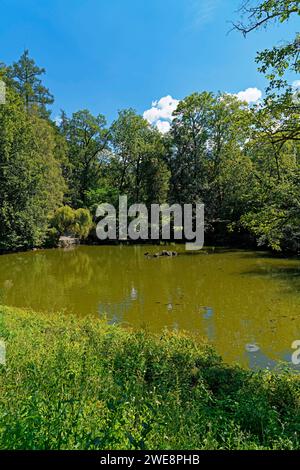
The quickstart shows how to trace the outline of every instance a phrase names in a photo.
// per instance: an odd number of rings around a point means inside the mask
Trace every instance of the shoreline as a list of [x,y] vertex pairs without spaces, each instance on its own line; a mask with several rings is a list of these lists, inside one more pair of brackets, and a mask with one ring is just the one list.
[[[107,243],[103,242],[102,243],[86,242],[80,242],[69,247],[62,247],[58,246],[54,247],[48,247],[44,246],[25,249],[25,248],[6,251],[0,251],[0,258],[6,255],[22,253],[27,253],[39,251],[58,250],[65,250],[77,248],[81,246],[98,247],[127,246],[125,247],[133,246],[154,247],[170,247],[183,246],[184,242],[180,243],[176,242],[144,243],[128,241],[124,241],[122,242]],[[278,252],[265,247],[259,247],[239,245],[205,245],[202,249],[189,252],[189,255],[198,254],[202,252],[211,251],[216,252],[237,250],[242,251],[252,251],[260,253],[267,253],[271,258],[288,259],[300,259],[300,255],[293,252]]]

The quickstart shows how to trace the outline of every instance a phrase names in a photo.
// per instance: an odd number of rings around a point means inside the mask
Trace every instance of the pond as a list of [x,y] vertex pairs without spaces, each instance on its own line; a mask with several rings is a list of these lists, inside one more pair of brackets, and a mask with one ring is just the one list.
[[263,252],[232,250],[209,250],[196,253],[184,251],[184,246],[170,247],[180,252],[178,257],[148,258],[144,256],[145,251],[155,252],[159,248],[151,246],[81,246],[71,250],[44,250],[0,256],[0,301],[7,305],[49,312],[60,311],[82,315],[92,314],[96,317],[105,317],[109,322],[160,332],[166,327],[170,330],[186,330],[208,339],[228,363],[237,362],[247,367],[272,367],[279,360],[291,361],[291,343],[300,338],[300,265],[298,260],[275,258]]

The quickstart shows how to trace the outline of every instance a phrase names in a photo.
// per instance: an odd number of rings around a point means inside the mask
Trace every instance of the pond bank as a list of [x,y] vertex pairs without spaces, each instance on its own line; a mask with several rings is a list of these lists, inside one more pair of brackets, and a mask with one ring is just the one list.
[[299,447],[298,434],[300,419],[300,377],[289,373],[251,372],[235,367],[226,366],[208,344],[201,344],[182,334],[169,333],[153,335],[145,331],[134,332],[88,318],[82,319],[71,316],[47,315],[0,306],[0,336],[6,345],[6,365],[0,365],[0,385],[1,389],[0,410],[1,420],[0,449],[238,449],[295,449]]

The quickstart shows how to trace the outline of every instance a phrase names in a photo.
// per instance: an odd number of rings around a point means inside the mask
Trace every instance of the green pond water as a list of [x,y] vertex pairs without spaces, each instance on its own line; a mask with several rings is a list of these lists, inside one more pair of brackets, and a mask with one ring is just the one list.
[[171,330],[187,330],[210,340],[228,363],[237,362],[247,367],[271,367],[279,360],[291,361],[291,343],[300,338],[300,264],[298,260],[273,258],[266,253],[235,250],[193,253],[184,251],[184,246],[170,247],[181,252],[179,257],[148,258],[144,256],[145,251],[156,252],[160,248],[151,246],[81,246],[71,250],[47,250],[0,256],[0,300],[2,304],[48,312],[63,311],[80,315],[92,314],[96,317],[106,317],[107,321],[137,328],[146,328],[157,333],[166,327]]

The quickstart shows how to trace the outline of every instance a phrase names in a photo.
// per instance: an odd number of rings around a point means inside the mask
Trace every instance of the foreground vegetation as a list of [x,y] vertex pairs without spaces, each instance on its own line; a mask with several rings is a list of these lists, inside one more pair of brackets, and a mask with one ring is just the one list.
[[299,448],[300,404],[300,378],[285,371],[278,374],[267,371],[255,373],[224,365],[209,345],[199,343],[192,338],[167,332],[161,336],[153,336],[146,331],[132,332],[91,319],[80,320],[69,316],[50,316],[1,307],[0,335],[8,345],[6,366],[0,366],[0,449],[294,449]]

